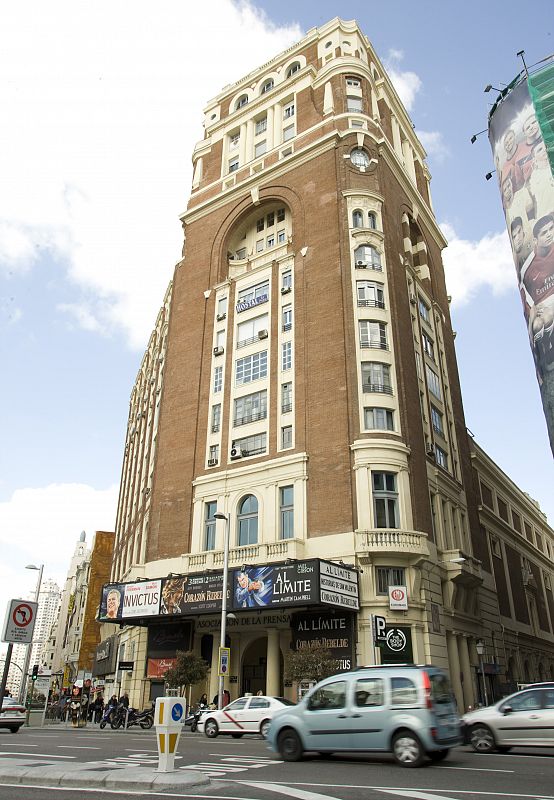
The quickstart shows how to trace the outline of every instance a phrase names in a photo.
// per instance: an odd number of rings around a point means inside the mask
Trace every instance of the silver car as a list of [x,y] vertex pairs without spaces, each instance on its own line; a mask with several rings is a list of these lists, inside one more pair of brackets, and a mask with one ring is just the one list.
[[5,728],[9,729],[11,733],[17,733],[25,721],[25,715],[26,711],[24,706],[15,699],[10,697],[5,697],[1,705],[0,718],[0,728]]
[[477,753],[507,752],[513,747],[554,747],[554,682],[531,685],[491,706],[467,713],[463,717],[464,737]]

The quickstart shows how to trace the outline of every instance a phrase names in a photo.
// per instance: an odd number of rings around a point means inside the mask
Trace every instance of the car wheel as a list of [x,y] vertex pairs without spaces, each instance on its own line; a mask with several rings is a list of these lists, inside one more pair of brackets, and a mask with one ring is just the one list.
[[242,738],[243,734],[241,733],[232,733],[231,736],[236,739]]
[[298,735],[294,730],[289,728],[282,731],[279,735],[277,743],[278,749],[279,752],[284,761],[293,762],[301,760],[303,755],[303,750],[302,743]]
[[214,738],[218,736],[219,731],[217,723],[215,719],[211,718],[205,722],[204,729],[205,735],[209,738]]
[[498,746],[497,744],[496,749],[499,753],[504,754],[508,753],[512,750],[512,746]]
[[432,762],[438,762],[443,761],[447,757],[449,753],[449,749],[447,747],[446,749],[428,752],[428,756]]
[[106,726],[106,721],[102,720],[99,725],[100,729],[104,729]]
[[490,753],[495,751],[496,747],[494,737],[491,730],[487,726],[480,724],[476,724],[471,728],[470,735],[470,743],[476,753]]
[[11,731],[9,732],[14,734],[18,732],[21,726],[13,726],[8,729]]
[[392,745],[393,755],[397,763],[405,767],[418,767],[423,763],[424,757],[424,752],[418,737],[414,734],[408,731],[400,731],[393,739]]
[[153,720],[151,716],[147,716],[139,723],[141,728],[144,729],[150,729],[153,725]]
[[259,729],[261,736],[266,740],[267,736],[269,730],[270,724],[270,720],[268,719],[264,719],[260,725],[260,729]]

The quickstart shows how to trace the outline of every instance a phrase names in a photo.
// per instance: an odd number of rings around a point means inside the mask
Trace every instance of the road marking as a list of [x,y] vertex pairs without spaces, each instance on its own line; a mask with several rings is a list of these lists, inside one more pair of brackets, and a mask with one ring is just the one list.
[[[115,789],[84,787],[71,787],[30,784],[14,784],[2,783],[1,786],[6,786],[10,788],[25,788],[46,790],[60,792],[98,793],[103,796],[109,794],[142,797],[158,797],[163,798],[174,797],[183,799],[183,797],[198,798],[209,798],[209,800],[245,800],[243,796],[217,795],[213,794],[205,795],[174,793],[163,791],[158,792],[154,791],[134,791],[126,789]],[[264,800],[261,798],[249,798],[249,800]]]
[[0,753],[0,755],[8,755],[12,756],[14,755],[36,757],[42,757],[57,759],[73,759],[77,756],[65,755],[56,755],[41,753],[35,753],[37,752],[29,753],[16,751],[12,751],[8,753]]
[[508,773],[513,774],[516,770],[489,769],[483,768],[459,767],[455,766],[440,766],[441,771],[446,769],[453,770],[476,771],[481,772]]
[[436,793],[430,794],[427,792],[423,792],[407,790],[400,792],[395,790],[383,789],[379,789],[380,792],[391,795],[400,796],[406,798],[412,798],[415,800],[455,800],[457,799],[448,796],[435,794]]
[[[3,742],[2,745],[9,746],[20,746],[20,742]],[[36,747],[39,745],[28,743],[24,746],[32,747]]]
[[56,747],[64,749],[84,749],[88,750],[92,749],[97,750],[102,749],[99,747],[88,745],[79,746],[75,745],[56,745]]
[[[282,785],[271,783],[266,783],[248,782],[244,781],[242,785],[247,785],[259,789],[263,789],[285,794],[289,796],[295,797],[301,800],[340,800],[340,798],[336,798],[329,795],[312,792],[300,789],[294,789],[289,786],[291,785]],[[451,798],[437,798],[434,800],[454,800]]]

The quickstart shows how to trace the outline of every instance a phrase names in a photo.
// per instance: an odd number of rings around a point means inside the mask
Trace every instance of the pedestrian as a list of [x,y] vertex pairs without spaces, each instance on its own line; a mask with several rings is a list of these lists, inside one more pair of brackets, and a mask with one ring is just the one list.
[[208,705],[208,701],[207,694],[203,693],[200,698],[198,702],[199,707],[200,706],[206,706]]
[[226,688],[223,693],[223,707],[225,707],[229,704],[231,700],[230,693]]
[[128,693],[126,692],[125,691],[122,697],[121,696],[119,701],[126,709],[129,708],[129,700]]

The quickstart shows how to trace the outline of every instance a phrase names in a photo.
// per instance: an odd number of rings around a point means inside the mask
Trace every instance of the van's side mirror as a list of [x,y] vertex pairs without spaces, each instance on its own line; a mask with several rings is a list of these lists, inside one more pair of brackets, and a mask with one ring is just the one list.
[[508,705],[505,705],[502,710],[505,715],[509,714],[513,712],[513,710],[512,706]]

